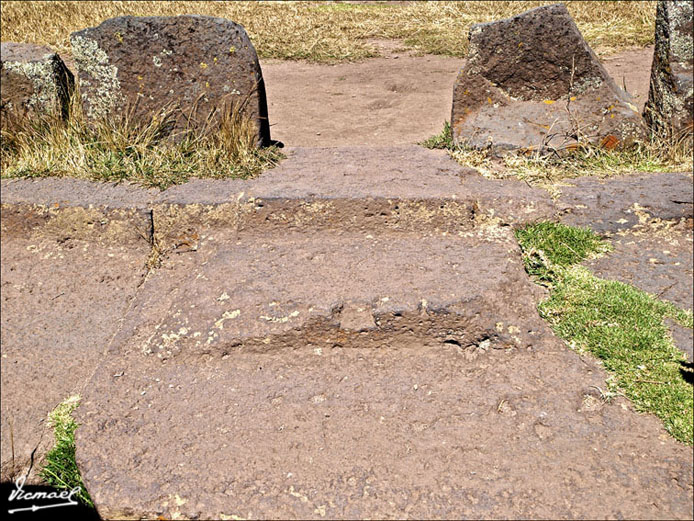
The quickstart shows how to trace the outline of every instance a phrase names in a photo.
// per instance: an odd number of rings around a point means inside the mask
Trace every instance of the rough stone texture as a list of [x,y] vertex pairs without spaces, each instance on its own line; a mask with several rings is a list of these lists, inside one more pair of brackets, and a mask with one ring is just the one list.
[[653,219],[670,221],[691,218],[694,212],[693,207],[694,186],[691,173],[659,173],[655,174],[640,174],[606,178],[586,177],[567,181],[568,187],[562,187],[562,193],[556,204],[563,222],[567,225],[589,227],[599,233],[610,233],[628,229]]
[[13,128],[37,114],[53,114],[67,118],[69,105],[69,98],[74,86],[73,74],[67,69],[59,56],[48,47],[25,43],[1,42],[0,47],[0,115],[3,129]]
[[33,219],[43,219],[52,212],[93,205],[92,212],[110,216],[117,222],[131,220],[133,226],[145,230],[148,210],[158,233],[167,234],[166,228],[199,234],[205,228],[277,229],[291,227],[374,229],[386,227],[392,229],[465,231],[478,219],[498,219],[498,223],[514,225],[560,217],[563,223],[576,226],[588,226],[600,233],[615,232],[633,227],[644,217],[671,221],[691,217],[693,212],[693,182],[691,173],[640,174],[606,178],[589,177],[567,180],[556,203],[544,191],[515,180],[489,180],[459,165],[444,152],[415,146],[392,147],[342,147],[326,149],[298,148],[288,150],[288,157],[277,167],[252,180],[194,180],[161,192],[124,184],[99,183],[70,179],[0,180],[0,200],[4,206],[21,206],[25,212],[35,208]]
[[119,17],[107,20],[99,26],[72,33],[71,40],[73,55],[78,71],[83,104],[88,118],[99,118],[118,111],[133,110],[136,119],[147,122],[164,108],[181,108],[174,130],[182,130],[188,123],[201,129],[210,113],[215,110],[214,122],[225,107],[237,107],[256,124],[259,144],[266,145],[271,142],[264,83],[256,52],[242,26],[226,19],[194,15],[172,17]]
[[58,404],[73,394],[79,394],[101,359],[144,274],[144,265],[150,250],[149,243],[144,240],[122,244],[117,240],[102,242],[71,237],[69,228],[63,227],[63,234],[56,235],[55,230],[43,224],[34,224],[31,235],[15,236],[5,232],[6,219],[3,212],[3,226],[1,256],[1,296],[2,418],[1,481],[8,481],[20,474],[29,473],[28,483],[41,481],[35,472],[41,467],[45,453],[53,444],[53,434],[46,424],[47,414]]
[[85,392],[83,404],[78,411],[77,457],[86,484],[104,517],[313,518],[416,517],[420,518],[611,517],[685,518],[691,515],[692,451],[668,438],[655,417],[634,414],[621,399],[605,405],[591,385],[604,387],[604,373],[592,360],[582,360],[555,339],[535,311],[536,288],[524,273],[517,246],[509,229],[463,237],[390,232],[363,234],[341,232],[216,235],[203,239],[196,251],[172,256],[146,281],[109,353]]
[[[548,193],[515,180],[489,180],[459,165],[444,152],[410,145],[394,147],[343,147],[327,149],[296,148],[288,150],[288,157],[277,167],[252,180],[194,180],[161,192],[129,186],[60,179],[2,180],[1,200],[4,205],[20,205],[28,209],[35,205],[40,219],[45,213],[44,207],[95,206],[94,210],[123,219],[122,210],[150,209],[158,238],[167,242],[185,234],[192,236],[210,228],[223,227],[237,229],[338,228],[356,230],[370,230],[382,228],[429,232],[439,229],[455,233],[471,227],[477,220],[497,220],[506,225],[550,218],[555,210]],[[128,214],[135,224],[144,215]]]
[[694,293],[694,274],[692,263],[694,256],[692,228],[692,217],[678,221],[661,221],[642,214],[642,222],[629,230],[616,233],[612,238],[614,250],[606,255],[586,263],[597,275],[603,278],[617,280],[635,286],[664,300],[670,301],[684,309],[692,309],[692,300]]
[[467,62],[458,75],[454,88],[451,120],[455,142],[478,148],[490,146],[497,151],[528,149],[562,148],[576,143],[576,139],[582,136],[599,144],[603,139],[610,147],[642,137],[645,129],[642,119],[628,94],[618,88],[582,37],[564,5],[557,4],[534,9],[505,20],[475,25],[470,30],[470,49]]
[[[160,193],[129,186],[49,179],[2,181],[3,299],[3,391],[3,465],[5,461],[8,418],[21,417],[23,439],[50,439],[40,423],[52,406],[79,388],[84,401],[78,410],[77,459],[90,493],[104,517],[305,518],[692,518],[692,450],[669,437],[656,417],[633,412],[625,399],[601,400],[606,375],[592,358],[581,358],[556,339],[535,310],[544,292],[526,276],[511,225],[561,216],[564,222],[595,227],[620,241],[615,256],[641,245],[667,265],[624,264],[623,274],[653,278],[665,298],[682,299],[691,286],[667,286],[691,273],[691,242],[670,243],[675,232],[691,238],[692,174],[655,174],[571,181],[557,202],[520,182],[489,180],[457,165],[443,152],[411,147],[346,147],[335,149],[294,149],[280,166],[250,181],[198,180]],[[161,267],[142,278],[144,259],[157,253],[135,228],[149,223],[154,245],[164,248]],[[25,369],[5,374],[6,359]],[[27,401],[24,389],[48,391]],[[49,359],[49,369],[33,370],[37,360]],[[660,230],[653,243],[638,234]],[[27,441],[21,450],[26,454],[37,442]],[[677,228],[661,220],[683,219]],[[85,368],[65,362],[77,357]],[[673,328],[675,340],[687,334]]]
[[655,35],[655,49],[653,58],[649,96],[644,112],[644,116],[651,130],[658,134],[669,136],[692,132],[694,125],[694,41],[693,10],[692,1],[666,1],[660,0],[657,7]]
[[671,319],[667,319],[666,323],[669,328],[676,346],[685,353],[690,364],[694,363],[694,331],[686,327],[680,325]]

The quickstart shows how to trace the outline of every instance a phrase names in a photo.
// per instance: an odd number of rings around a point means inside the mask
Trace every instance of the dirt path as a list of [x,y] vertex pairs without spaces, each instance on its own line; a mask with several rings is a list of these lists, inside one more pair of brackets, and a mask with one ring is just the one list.
[[[399,50],[394,42],[381,42],[383,57],[350,64],[326,65],[272,60],[261,63],[266,82],[272,137],[290,146],[322,146],[410,144],[418,142],[440,132],[444,121],[449,120],[453,85],[459,69],[464,63],[460,59],[433,55],[417,56]],[[647,99],[652,53],[651,47],[624,52],[605,59],[603,63],[618,85],[625,85],[634,98],[641,109]]]

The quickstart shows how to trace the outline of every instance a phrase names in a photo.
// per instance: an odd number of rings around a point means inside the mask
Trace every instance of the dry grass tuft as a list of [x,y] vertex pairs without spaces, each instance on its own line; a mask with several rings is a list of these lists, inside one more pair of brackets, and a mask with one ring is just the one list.
[[131,181],[146,187],[166,188],[174,184],[182,183],[193,177],[206,178],[248,178],[275,164],[282,156],[275,147],[261,149],[256,146],[256,130],[253,122],[242,116],[241,112],[229,106],[225,107],[216,124],[208,117],[208,124],[199,129],[188,128],[171,135],[173,124],[180,113],[174,108],[166,109],[143,124],[134,121],[131,109],[121,114],[95,123],[88,123],[83,113],[78,91],[71,97],[69,118],[65,121],[53,114],[37,117],[11,130],[4,129],[1,134],[0,165],[3,178],[32,177],[74,177],[98,181]]
[[[149,16],[160,15],[201,14],[228,18],[244,25],[261,58],[300,59],[326,63],[358,60],[378,55],[377,49],[369,43],[370,39],[401,39],[406,47],[418,52],[463,57],[467,54],[467,37],[471,24],[501,19],[550,2],[523,1],[435,2],[411,2],[403,4],[380,2],[357,4],[330,2],[168,2],[146,1],[101,2],[55,1],[7,1],[2,4],[1,27],[4,41],[34,42],[51,45],[63,56],[70,55],[69,34],[74,31],[99,24],[105,19],[121,15]],[[644,46],[654,42],[655,2],[569,1],[566,5],[587,41],[600,54],[608,54],[633,46]]]
[[466,149],[462,147],[454,147],[450,153],[459,163],[475,168],[487,178],[507,178],[514,177],[525,181],[531,185],[542,187],[558,195],[558,189],[563,180],[584,176],[607,177],[637,173],[658,172],[673,172],[692,171],[692,136],[674,141],[665,142],[658,138],[623,149],[610,150],[588,143],[583,143],[570,153],[559,155],[506,155],[500,158],[491,156],[487,151]]
[[676,137],[655,135],[648,141],[624,148],[611,150],[586,141],[582,142],[573,150],[568,149],[557,153],[541,154],[540,151],[529,155],[519,154],[507,154],[500,157],[493,155],[488,149],[480,150],[454,144],[450,124],[446,121],[441,133],[426,140],[420,144],[428,148],[448,150],[451,156],[462,165],[474,168],[487,178],[509,178],[513,177],[523,180],[529,184],[542,187],[557,195],[558,189],[564,179],[586,176],[607,177],[634,173],[655,172],[680,172],[692,170],[692,155],[694,151],[694,136],[689,132]]

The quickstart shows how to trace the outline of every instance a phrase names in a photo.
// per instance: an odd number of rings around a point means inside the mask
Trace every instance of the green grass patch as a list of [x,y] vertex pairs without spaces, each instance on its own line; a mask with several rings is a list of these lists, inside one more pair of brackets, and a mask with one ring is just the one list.
[[551,222],[541,222],[529,227],[517,230],[516,235],[524,251],[524,261],[527,272],[544,280],[552,280],[556,267],[567,267],[577,264],[591,256],[609,251],[609,244],[601,240],[598,236],[588,229],[566,226]]
[[625,396],[633,402],[637,410],[653,413],[662,420],[667,431],[678,440],[690,444],[694,442],[694,396],[691,385],[684,380],[681,373],[681,363],[687,359],[675,346],[665,323],[665,318],[671,318],[683,326],[693,328],[692,312],[682,310],[670,303],[662,301],[628,284],[600,279],[578,263],[608,250],[609,246],[590,230],[568,227],[560,224],[544,222],[517,230],[516,236],[521,246],[527,270],[540,282],[550,287],[550,297],[539,305],[539,312],[550,324],[556,334],[580,351],[590,352],[602,361],[605,368],[615,375],[615,383]]
[[420,145],[430,149],[439,149],[452,150],[455,148],[453,143],[452,130],[449,122],[445,120],[443,129],[441,133],[431,137],[420,143]]
[[72,416],[72,414],[79,404],[80,396],[72,396],[61,403],[50,413],[49,418],[50,424],[54,430],[55,444],[46,456],[46,462],[39,474],[54,488],[71,490],[79,486],[80,492],[76,496],[78,500],[87,506],[93,508],[93,503],[85,487],[75,460],[75,431],[78,425]]

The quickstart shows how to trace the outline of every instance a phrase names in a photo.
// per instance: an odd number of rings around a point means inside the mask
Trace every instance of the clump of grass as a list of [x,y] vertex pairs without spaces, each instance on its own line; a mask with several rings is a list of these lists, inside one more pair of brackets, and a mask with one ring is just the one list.
[[448,121],[444,121],[444,126],[442,132],[439,134],[431,137],[420,143],[420,145],[430,149],[438,149],[453,150],[454,148],[451,125]]
[[694,398],[691,387],[680,374],[685,357],[675,346],[664,320],[669,317],[685,327],[693,328],[692,313],[677,308],[627,284],[600,279],[578,264],[589,256],[604,253],[610,247],[590,230],[569,227],[559,224],[546,222],[531,225],[516,231],[516,236],[521,246],[527,270],[542,283],[550,286],[550,297],[539,305],[540,315],[549,322],[555,333],[577,349],[591,353],[602,361],[606,369],[613,373],[615,383],[640,411],[653,413],[662,420],[667,431],[678,440],[690,444],[694,442]]
[[[145,16],[199,14],[228,18],[244,25],[261,58],[300,59],[326,63],[359,60],[379,54],[369,39],[397,39],[416,52],[462,57],[467,55],[468,35],[471,25],[505,18],[553,1],[412,2],[398,5],[385,2],[354,4],[327,2],[235,2],[174,1],[170,2],[144,1],[104,2],[56,1],[5,1],[0,20],[4,40],[49,44],[65,57],[71,53],[68,38],[71,32],[99,24],[107,18],[124,15]],[[632,47],[652,44],[654,40],[655,2],[568,1],[567,7],[587,41],[601,55]]]
[[135,122],[132,110],[92,123],[86,121],[77,92],[72,95],[68,120],[50,114],[37,117],[18,126],[3,130],[1,137],[0,163],[3,178],[65,176],[109,182],[131,181],[146,187],[166,188],[186,181],[193,177],[208,178],[247,178],[257,175],[264,169],[274,166],[282,156],[277,147],[257,148],[255,125],[235,107],[225,107],[211,129],[213,118],[199,128],[190,127],[175,135],[171,134],[174,123],[181,114],[174,108],[168,108],[144,122]]
[[524,261],[526,269],[530,274],[538,277],[543,280],[553,280],[553,270],[555,266],[565,267],[577,264],[592,256],[604,253],[611,249],[608,243],[603,241],[589,229],[565,226],[551,222],[541,222],[529,227],[516,230],[516,237],[524,250]]
[[453,143],[450,124],[446,121],[441,133],[426,140],[420,144],[428,148],[447,149],[452,157],[462,165],[476,168],[483,176],[491,178],[509,178],[514,177],[534,185],[552,189],[563,180],[583,176],[607,177],[634,173],[690,171],[692,167],[691,157],[694,150],[692,135],[686,134],[675,137],[654,136],[648,141],[621,148],[610,149],[588,142],[579,143],[574,148],[565,150],[560,153],[538,154],[508,154],[501,156],[494,156],[489,149],[475,149]]
[[75,460],[75,431],[78,425],[72,416],[73,411],[79,406],[80,396],[74,395],[61,403],[49,414],[49,422],[54,430],[55,444],[46,456],[46,462],[40,474],[51,486],[59,489],[72,490],[79,487],[80,492],[76,495],[77,499],[87,506],[93,508],[93,503],[85,487]]

